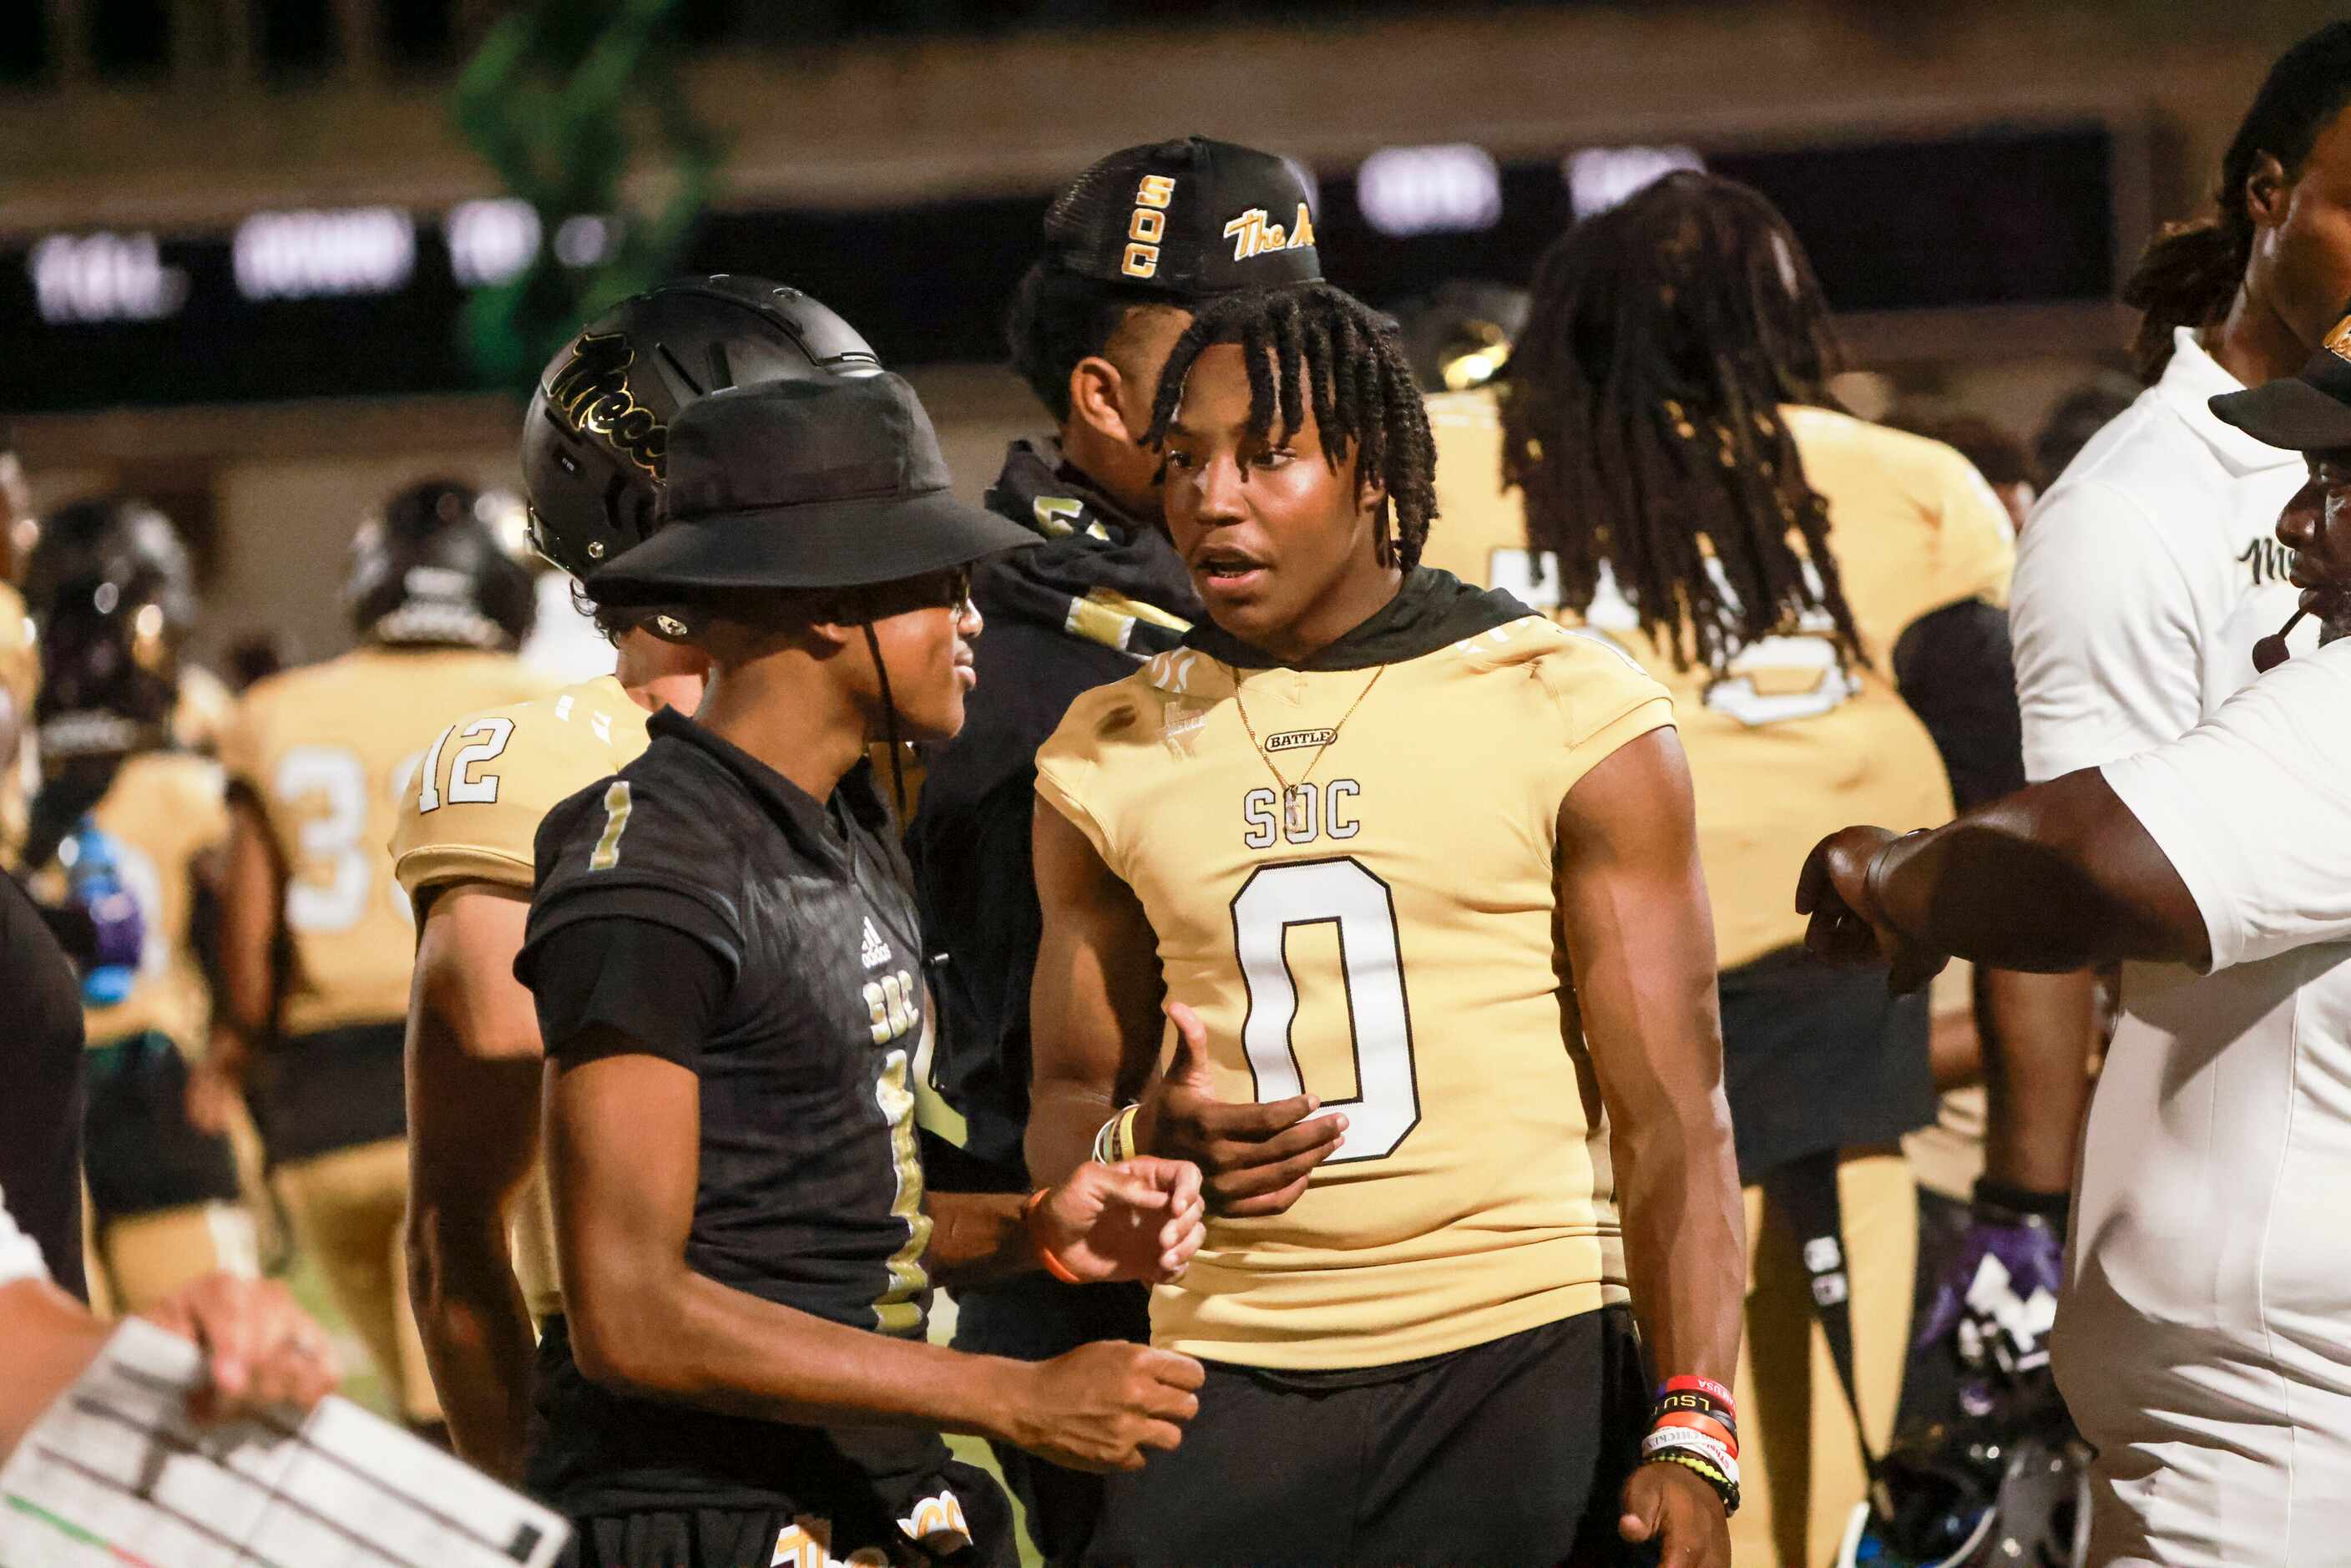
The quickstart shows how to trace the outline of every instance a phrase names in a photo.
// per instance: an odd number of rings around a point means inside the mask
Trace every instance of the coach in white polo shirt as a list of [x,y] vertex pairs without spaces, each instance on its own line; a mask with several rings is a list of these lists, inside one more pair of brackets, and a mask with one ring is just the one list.
[[[1832,956],[1883,953],[1909,985],[1953,954],[2013,969],[2058,969],[2124,960],[2131,1013],[2098,1090],[2074,1215],[2074,1253],[2054,1339],[2057,1378],[2085,1433],[2095,1445],[2093,1563],[2184,1567],[2351,1564],[2351,641],[2330,641],[2237,693],[2205,724],[2172,742],[2038,786],[1930,833],[1895,839],[1880,829],[1847,829],[1816,849],[1799,895],[1817,947]],[[2279,444],[2307,447],[2309,478],[2276,530],[2331,637],[2351,628],[2351,316],[2345,317],[2299,378],[2215,399],[2221,416]]]
[[[2211,214],[2168,231],[2150,246],[2124,295],[2145,312],[2136,351],[2151,387],[2088,444],[2050,488],[2022,534],[2010,610],[2027,779],[2038,781],[2103,764],[2172,739],[2209,716],[2254,674],[2251,651],[2294,607],[2273,526],[2304,478],[2301,462],[2213,416],[2209,399],[2293,375],[2329,327],[2351,285],[2351,23],[2336,22],[2304,39],[2275,62],[2225,154]],[[2093,976],[2006,977],[2001,1038],[1986,1040],[1991,1126],[1987,1176],[2039,1198],[2064,1192],[2078,1164],[2085,1195],[2137,1181],[2143,1128],[2118,1111],[2160,1091],[2137,1079],[2155,1055],[2138,1043],[2173,1030],[2181,1001],[2151,977],[2126,974],[2117,1034],[2085,1131],[2088,1061],[2096,1040]],[[2095,1223],[2096,1203],[2077,1207],[2076,1223]],[[2315,630],[2305,626],[2294,646],[2308,648]]]

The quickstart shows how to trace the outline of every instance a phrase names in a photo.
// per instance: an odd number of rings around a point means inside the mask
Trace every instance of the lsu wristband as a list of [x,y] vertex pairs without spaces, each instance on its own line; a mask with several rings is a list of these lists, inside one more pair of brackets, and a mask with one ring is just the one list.
[[1735,1405],[1730,1391],[1719,1383],[1708,1378],[1694,1375],[1680,1375],[1668,1378],[1657,1390],[1659,1399],[1679,1393],[1691,1393],[1705,1396],[1724,1410],[1735,1413]]
[[1024,1203],[1021,1213],[1022,1227],[1029,1245],[1043,1269],[1055,1279],[1066,1284],[1081,1284],[1086,1282],[1065,1264],[1038,1233],[1035,1222],[1037,1212],[1050,1192],[1050,1188],[1039,1188]]

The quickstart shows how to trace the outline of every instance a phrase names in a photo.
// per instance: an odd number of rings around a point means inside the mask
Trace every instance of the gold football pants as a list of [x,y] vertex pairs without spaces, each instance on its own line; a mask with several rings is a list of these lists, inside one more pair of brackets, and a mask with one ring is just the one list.
[[[1745,1188],[1750,1270],[1743,1334],[1734,1391],[1740,1426],[1742,1507],[1731,1523],[1733,1559],[1741,1568],[1814,1568],[1832,1560],[1854,1507],[1865,1499],[1866,1480],[1850,1408],[1813,1309],[1809,1278],[1787,1225],[1767,1215],[1761,1186]],[[1858,1393],[1872,1450],[1883,1453],[1894,1424],[1909,1335],[1917,1240],[1917,1203],[1912,1173],[1897,1148],[1844,1150],[1838,1166],[1838,1189]]]
[[406,1288],[403,1220],[409,1194],[405,1140],[393,1137],[280,1166],[274,1175],[300,1248],[316,1260],[341,1312],[362,1339],[412,1423],[436,1421],[441,1417]]

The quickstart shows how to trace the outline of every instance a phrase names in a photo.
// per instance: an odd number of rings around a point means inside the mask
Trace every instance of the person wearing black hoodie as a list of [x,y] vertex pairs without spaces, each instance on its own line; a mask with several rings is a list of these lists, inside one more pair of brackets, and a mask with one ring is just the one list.
[[[1029,861],[1036,753],[1079,694],[1129,675],[1145,657],[1175,647],[1202,612],[1189,576],[1166,542],[1158,502],[1160,455],[1140,443],[1168,352],[1200,302],[1243,287],[1284,286],[1320,277],[1307,185],[1292,164],[1267,152],[1195,137],[1123,149],[1095,162],[1054,201],[1044,222],[1045,252],[1023,279],[1008,316],[1011,362],[1057,423],[1055,436],[1013,441],[986,505],[1044,539],[981,567],[973,591],[989,631],[974,644],[979,679],[962,733],[931,756],[908,836],[939,1027],[924,1118],[924,1164],[935,1191],[1028,1192],[1022,1145],[1029,1106],[1029,988],[1042,923]],[[956,1348],[1035,1360],[1105,1338],[1147,1339],[1145,1292],[1138,1286],[1072,1287],[1039,1276],[960,1291]],[[1090,1537],[1102,1482],[998,1444],[997,1456],[1048,1559],[1071,1560]]]

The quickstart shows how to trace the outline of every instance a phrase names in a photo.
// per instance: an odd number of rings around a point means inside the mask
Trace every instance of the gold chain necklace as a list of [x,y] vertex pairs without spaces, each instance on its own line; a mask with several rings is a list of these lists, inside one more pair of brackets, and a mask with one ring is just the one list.
[[1251,724],[1241,698],[1241,678],[1237,666],[1226,664],[1233,682],[1237,712],[1255,749],[1281,789],[1285,831],[1290,833],[1303,833],[1310,821],[1305,786],[1324,752],[1334,743],[1344,725],[1379,681],[1386,667],[1384,664],[1375,668],[1374,675],[1318,746],[1295,784],[1282,776]]

